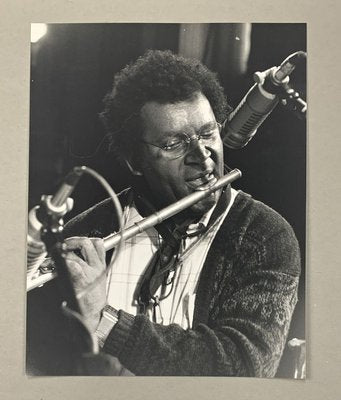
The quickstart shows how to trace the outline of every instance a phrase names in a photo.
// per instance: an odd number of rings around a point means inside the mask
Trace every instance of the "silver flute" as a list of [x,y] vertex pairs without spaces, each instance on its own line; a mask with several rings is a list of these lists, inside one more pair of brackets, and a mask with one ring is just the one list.
[[[242,176],[241,170],[235,169],[217,180],[215,184],[204,190],[199,190],[194,192],[172,204],[135,223],[121,232],[111,234],[104,238],[104,247],[106,251],[110,250],[117,246],[121,240],[127,240],[144,231],[156,225],[182,211],[198,202],[217,190],[223,188]],[[56,271],[52,271],[41,274],[29,280],[27,284],[27,292],[46,283],[54,279],[57,275]]]

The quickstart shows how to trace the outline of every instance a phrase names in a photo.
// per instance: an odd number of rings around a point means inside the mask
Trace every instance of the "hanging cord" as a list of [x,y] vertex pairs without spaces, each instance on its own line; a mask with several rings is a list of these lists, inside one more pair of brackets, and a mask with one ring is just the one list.
[[123,243],[122,231],[123,227],[123,214],[121,205],[118,198],[116,194],[107,181],[98,173],[92,169],[83,165],[82,167],[76,167],[73,169],[77,170],[77,169],[90,175],[96,179],[104,188],[110,196],[114,206],[117,215],[119,232],[120,236],[120,240],[116,248],[113,252],[111,259],[108,266],[106,270],[101,273],[95,280],[79,293],[76,295],[77,299],[80,299],[97,285],[104,277],[108,271],[110,272],[121,250]]

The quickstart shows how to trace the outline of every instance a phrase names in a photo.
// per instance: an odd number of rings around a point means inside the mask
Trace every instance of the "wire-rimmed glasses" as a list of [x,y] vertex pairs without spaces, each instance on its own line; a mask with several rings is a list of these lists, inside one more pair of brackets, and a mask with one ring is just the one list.
[[164,145],[160,145],[142,140],[140,141],[147,144],[158,148],[162,150],[162,153],[165,158],[171,160],[176,159],[185,155],[189,149],[191,141],[197,140],[205,146],[208,146],[213,143],[220,135],[223,125],[217,122],[215,122],[213,126],[211,126],[207,129],[205,129],[201,132],[196,133],[190,136],[185,133],[181,133],[168,138],[168,139]]

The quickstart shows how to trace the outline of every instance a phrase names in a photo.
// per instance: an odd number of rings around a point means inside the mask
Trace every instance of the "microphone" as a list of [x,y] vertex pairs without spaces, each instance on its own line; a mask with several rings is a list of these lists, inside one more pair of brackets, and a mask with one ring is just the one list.
[[30,211],[28,217],[27,248],[27,275],[28,280],[32,279],[40,266],[47,255],[46,247],[41,238],[42,231],[46,228],[48,221],[52,218],[60,218],[73,208],[73,200],[69,197],[73,191],[84,171],[82,167],[75,167],[66,177],[61,185],[53,196],[49,195],[50,196],[43,195],[41,199],[40,205],[33,207]]
[[[306,57],[306,53],[302,51],[298,51],[285,59],[279,67],[273,67],[263,72],[255,72],[254,77],[255,84],[249,91],[236,108],[230,115],[223,131],[223,142],[228,148],[237,149],[244,147],[252,138],[255,134],[258,128],[270,114],[279,102],[281,89],[286,88],[289,81],[289,76],[301,59]],[[306,106],[302,111],[305,112]]]

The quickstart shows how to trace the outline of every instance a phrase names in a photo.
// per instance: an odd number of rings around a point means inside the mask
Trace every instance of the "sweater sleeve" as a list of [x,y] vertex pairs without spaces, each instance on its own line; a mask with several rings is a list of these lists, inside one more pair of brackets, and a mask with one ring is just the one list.
[[281,222],[268,232],[265,223],[262,229],[248,229],[242,234],[235,235],[231,231],[228,237],[222,236],[219,240],[225,244],[224,251],[212,257],[216,264],[200,278],[213,282],[210,287],[204,284],[200,296],[208,298],[207,317],[199,319],[192,330],[184,330],[176,324],[164,326],[150,322],[144,315],[132,316],[121,310],[119,314],[119,321],[109,335],[104,346],[105,351],[119,358],[123,365],[138,375],[262,376],[267,377],[274,376],[285,344],[291,318],[297,299],[297,292],[300,263],[298,244],[290,226]]

